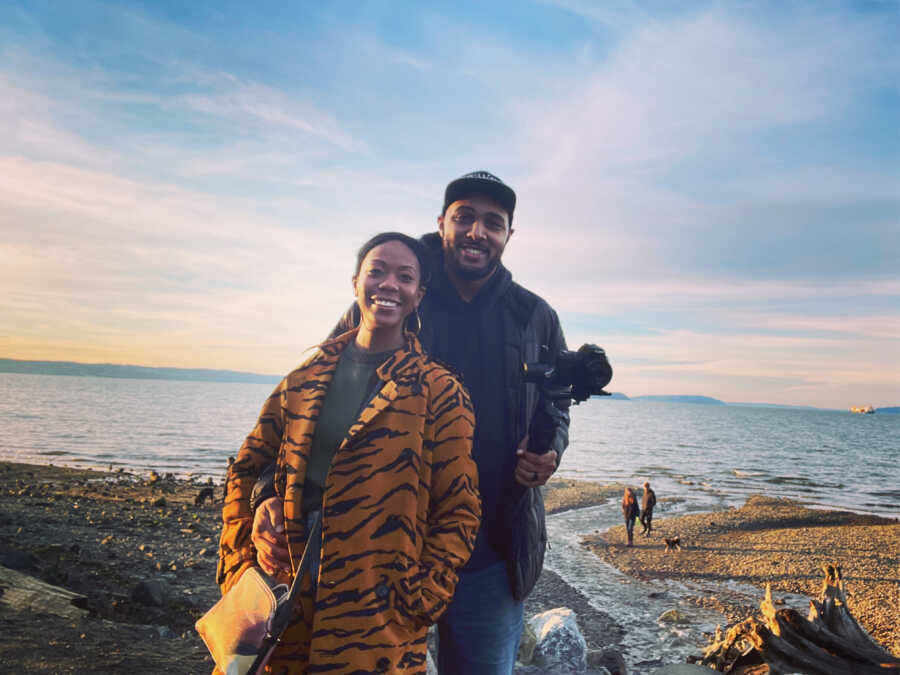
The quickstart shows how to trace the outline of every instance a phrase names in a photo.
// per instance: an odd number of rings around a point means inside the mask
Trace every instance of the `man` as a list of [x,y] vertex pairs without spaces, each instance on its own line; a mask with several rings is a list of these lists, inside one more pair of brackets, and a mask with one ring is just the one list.
[[[542,299],[515,283],[500,259],[511,236],[516,197],[514,191],[493,174],[479,170],[456,179],[447,186],[437,231],[420,239],[433,257],[434,276],[419,307],[419,339],[429,354],[459,372],[475,406],[474,458],[478,467],[483,519],[474,551],[459,580],[453,602],[439,622],[439,672],[443,675],[508,675],[513,669],[523,622],[523,600],[538,579],[546,541],[542,498],[539,489],[555,471],[568,441],[568,411],[558,406],[535,385],[523,382],[522,363],[546,360],[542,346],[554,354],[566,347],[556,312]],[[265,514],[254,523],[254,537],[262,567],[284,565],[279,537],[272,533],[269,522],[278,516]],[[346,331],[358,322],[358,313],[350,309],[334,332]],[[546,446],[529,449],[529,432],[537,430]],[[534,429],[534,420],[540,420],[541,429]],[[271,508],[267,501],[260,512]]]
[[652,515],[653,509],[656,503],[656,499],[655,492],[651,489],[649,481],[644,481],[643,486],[644,491],[643,494],[641,510],[642,511],[640,519],[643,527],[642,535],[649,536],[652,528]]

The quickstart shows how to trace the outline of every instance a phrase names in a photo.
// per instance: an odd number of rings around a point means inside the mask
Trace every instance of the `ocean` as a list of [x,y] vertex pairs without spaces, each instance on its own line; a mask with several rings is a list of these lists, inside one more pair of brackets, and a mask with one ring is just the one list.
[[[594,398],[572,408],[570,444],[557,475],[564,477],[637,486],[650,479],[660,501],[659,514],[739,506],[753,493],[794,498],[817,507],[837,508],[900,518],[900,415],[862,415],[836,411],[600,399]],[[0,373],[0,446],[9,461],[162,473],[221,480],[229,456],[234,456],[274,385],[260,384],[14,374]]]

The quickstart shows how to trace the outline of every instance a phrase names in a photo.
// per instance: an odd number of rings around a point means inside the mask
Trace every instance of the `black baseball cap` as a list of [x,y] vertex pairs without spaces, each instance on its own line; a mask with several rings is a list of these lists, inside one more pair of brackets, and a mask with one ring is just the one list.
[[448,184],[446,189],[442,214],[446,213],[447,208],[454,202],[458,200],[474,194],[484,194],[494,199],[507,211],[510,225],[511,225],[516,202],[516,196],[513,190],[496,176],[486,171],[480,170],[463,175]]

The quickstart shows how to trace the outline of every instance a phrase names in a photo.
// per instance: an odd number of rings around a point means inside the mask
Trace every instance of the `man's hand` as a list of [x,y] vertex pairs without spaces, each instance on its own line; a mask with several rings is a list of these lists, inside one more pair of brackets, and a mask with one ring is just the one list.
[[266,573],[272,576],[276,576],[282,572],[291,573],[291,564],[284,524],[283,502],[277,497],[271,497],[260,504],[255,513],[252,527],[251,536],[252,541],[257,550],[257,562]]
[[517,450],[517,463],[515,471],[515,479],[521,485],[528,487],[535,487],[544,485],[557,468],[557,454],[554,450],[541,454],[536,454],[527,451],[529,436],[527,435],[519,442]]

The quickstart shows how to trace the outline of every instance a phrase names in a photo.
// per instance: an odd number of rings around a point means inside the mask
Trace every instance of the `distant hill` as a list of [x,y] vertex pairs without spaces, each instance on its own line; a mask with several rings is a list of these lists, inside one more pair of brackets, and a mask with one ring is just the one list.
[[142,379],[233,382],[244,383],[276,383],[282,379],[278,376],[226,370],[192,369],[106,364],[88,364],[58,361],[26,361],[0,358],[0,372],[27,374],[37,374],[67,376],[88,376],[127,379]]
[[900,406],[893,407],[880,407],[876,409],[876,414],[900,414]]
[[595,397],[598,398],[607,398],[613,400],[631,400],[627,395],[621,392],[612,392],[609,397]]
[[828,409],[811,406],[803,405],[778,404],[750,402],[728,402],[727,405],[732,406],[753,407],[776,408],[796,409],[803,410],[828,410]]
[[642,400],[664,402],[672,402],[698,404],[713,405],[726,405],[723,401],[711,397],[691,395],[645,395],[631,397],[631,400]]

